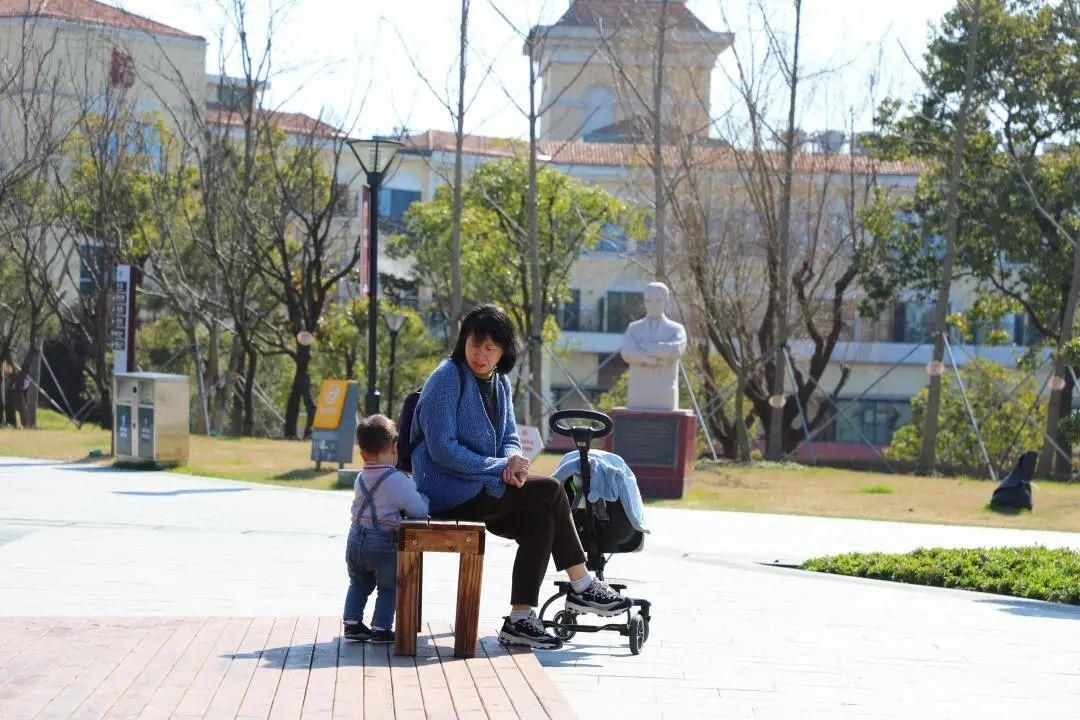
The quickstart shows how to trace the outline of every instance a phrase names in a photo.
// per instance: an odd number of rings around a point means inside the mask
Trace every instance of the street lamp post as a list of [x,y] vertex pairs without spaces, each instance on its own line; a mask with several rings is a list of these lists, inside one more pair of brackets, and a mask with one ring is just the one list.
[[389,329],[391,338],[389,365],[388,392],[387,403],[387,415],[392,417],[394,397],[394,378],[396,347],[396,339],[400,330],[408,319],[408,316],[401,313],[391,312],[384,313],[384,319]]
[[380,396],[376,384],[377,303],[378,279],[377,270],[379,193],[383,179],[401,145],[399,142],[376,137],[370,140],[360,139],[350,139],[347,143],[365,173],[369,192],[369,255],[368,266],[369,270],[368,287],[369,306],[368,319],[368,386],[365,401],[365,414],[370,415],[378,413]]

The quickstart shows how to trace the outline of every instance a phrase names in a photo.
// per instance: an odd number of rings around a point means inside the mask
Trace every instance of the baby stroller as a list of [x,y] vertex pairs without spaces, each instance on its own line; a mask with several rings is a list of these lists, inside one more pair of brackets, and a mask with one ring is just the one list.
[[[613,421],[604,413],[576,409],[555,412],[548,421],[552,432],[571,438],[580,456],[580,472],[566,481],[565,485],[579,535],[586,552],[586,567],[603,581],[605,568],[611,554],[638,551],[644,546],[644,534],[632,525],[621,503],[599,500],[589,503],[591,472],[588,455],[592,439],[604,438],[613,431]],[[649,637],[650,602],[636,598],[626,614],[625,622],[596,626],[579,624],[577,611],[565,608],[556,611],[552,620],[544,620],[548,607],[570,592],[570,581],[555,581],[558,592],[547,600],[540,609],[539,617],[545,627],[550,628],[556,637],[568,642],[579,632],[616,631],[629,638],[631,653],[638,655]],[[609,583],[620,593],[626,588],[625,584]]]

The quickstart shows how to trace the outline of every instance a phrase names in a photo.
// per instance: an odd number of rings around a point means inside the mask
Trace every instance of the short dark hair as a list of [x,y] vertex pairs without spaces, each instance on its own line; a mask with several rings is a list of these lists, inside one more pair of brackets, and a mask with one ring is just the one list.
[[391,449],[398,436],[396,426],[388,417],[380,414],[376,414],[362,418],[358,423],[356,433],[358,445],[363,455],[374,456],[387,452]]
[[488,338],[500,346],[503,352],[502,356],[495,369],[499,373],[507,374],[514,368],[520,350],[514,325],[504,310],[494,304],[484,304],[473,308],[463,317],[455,347],[451,355],[452,359],[460,364],[466,363],[465,351],[467,338],[474,335],[480,338]]

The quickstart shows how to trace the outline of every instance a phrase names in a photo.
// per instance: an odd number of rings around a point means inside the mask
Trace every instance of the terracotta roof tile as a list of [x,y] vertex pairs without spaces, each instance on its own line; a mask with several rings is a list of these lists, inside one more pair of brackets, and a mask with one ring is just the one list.
[[150,19],[95,0],[0,0],[0,17],[28,17],[47,18],[133,30],[154,34],[201,40],[201,36],[185,32]]
[[[649,161],[649,146],[617,143],[541,141],[537,149],[555,164],[577,166],[645,167]],[[916,175],[927,168],[924,163],[912,161],[876,161],[867,156],[842,153],[799,153],[795,157],[796,171],[847,172],[852,169],[857,173],[873,171],[880,175]],[[493,157],[525,156],[528,144],[519,140],[467,135],[463,147],[466,154]],[[694,166],[716,170],[737,170],[740,163],[748,161],[748,155],[739,156],[740,151],[719,144],[696,147],[691,161]],[[453,132],[432,130],[407,137],[402,151],[425,155],[435,151],[454,153],[455,137]],[[676,167],[682,164],[680,148],[665,145],[663,155],[666,167]],[[765,161],[778,168],[783,164],[782,152],[768,152]]]
[[[337,137],[343,134],[340,130],[316,118],[300,113],[296,113],[267,110],[260,110],[260,116],[275,127],[289,134],[319,137]],[[219,106],[212,106],[207,108],[206,115],[206,122],[211,125],[234,127],[240,127],[244,124],[240,111]]]

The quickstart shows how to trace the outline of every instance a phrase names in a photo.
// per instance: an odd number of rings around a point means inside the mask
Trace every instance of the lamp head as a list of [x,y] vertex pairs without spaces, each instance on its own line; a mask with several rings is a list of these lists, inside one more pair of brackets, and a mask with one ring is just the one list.
[[408,320],[408,316],[402,313],[398,313],[392,311],[384,313],[384,319],[391,333],[398,333],[400,330]]
[[350,139],[346,141],[350,149],[360,164],[363,171],[368,174],[383,174],[388,170],[402,144],[398,141],[381,138],[377,136],[370,139]]

